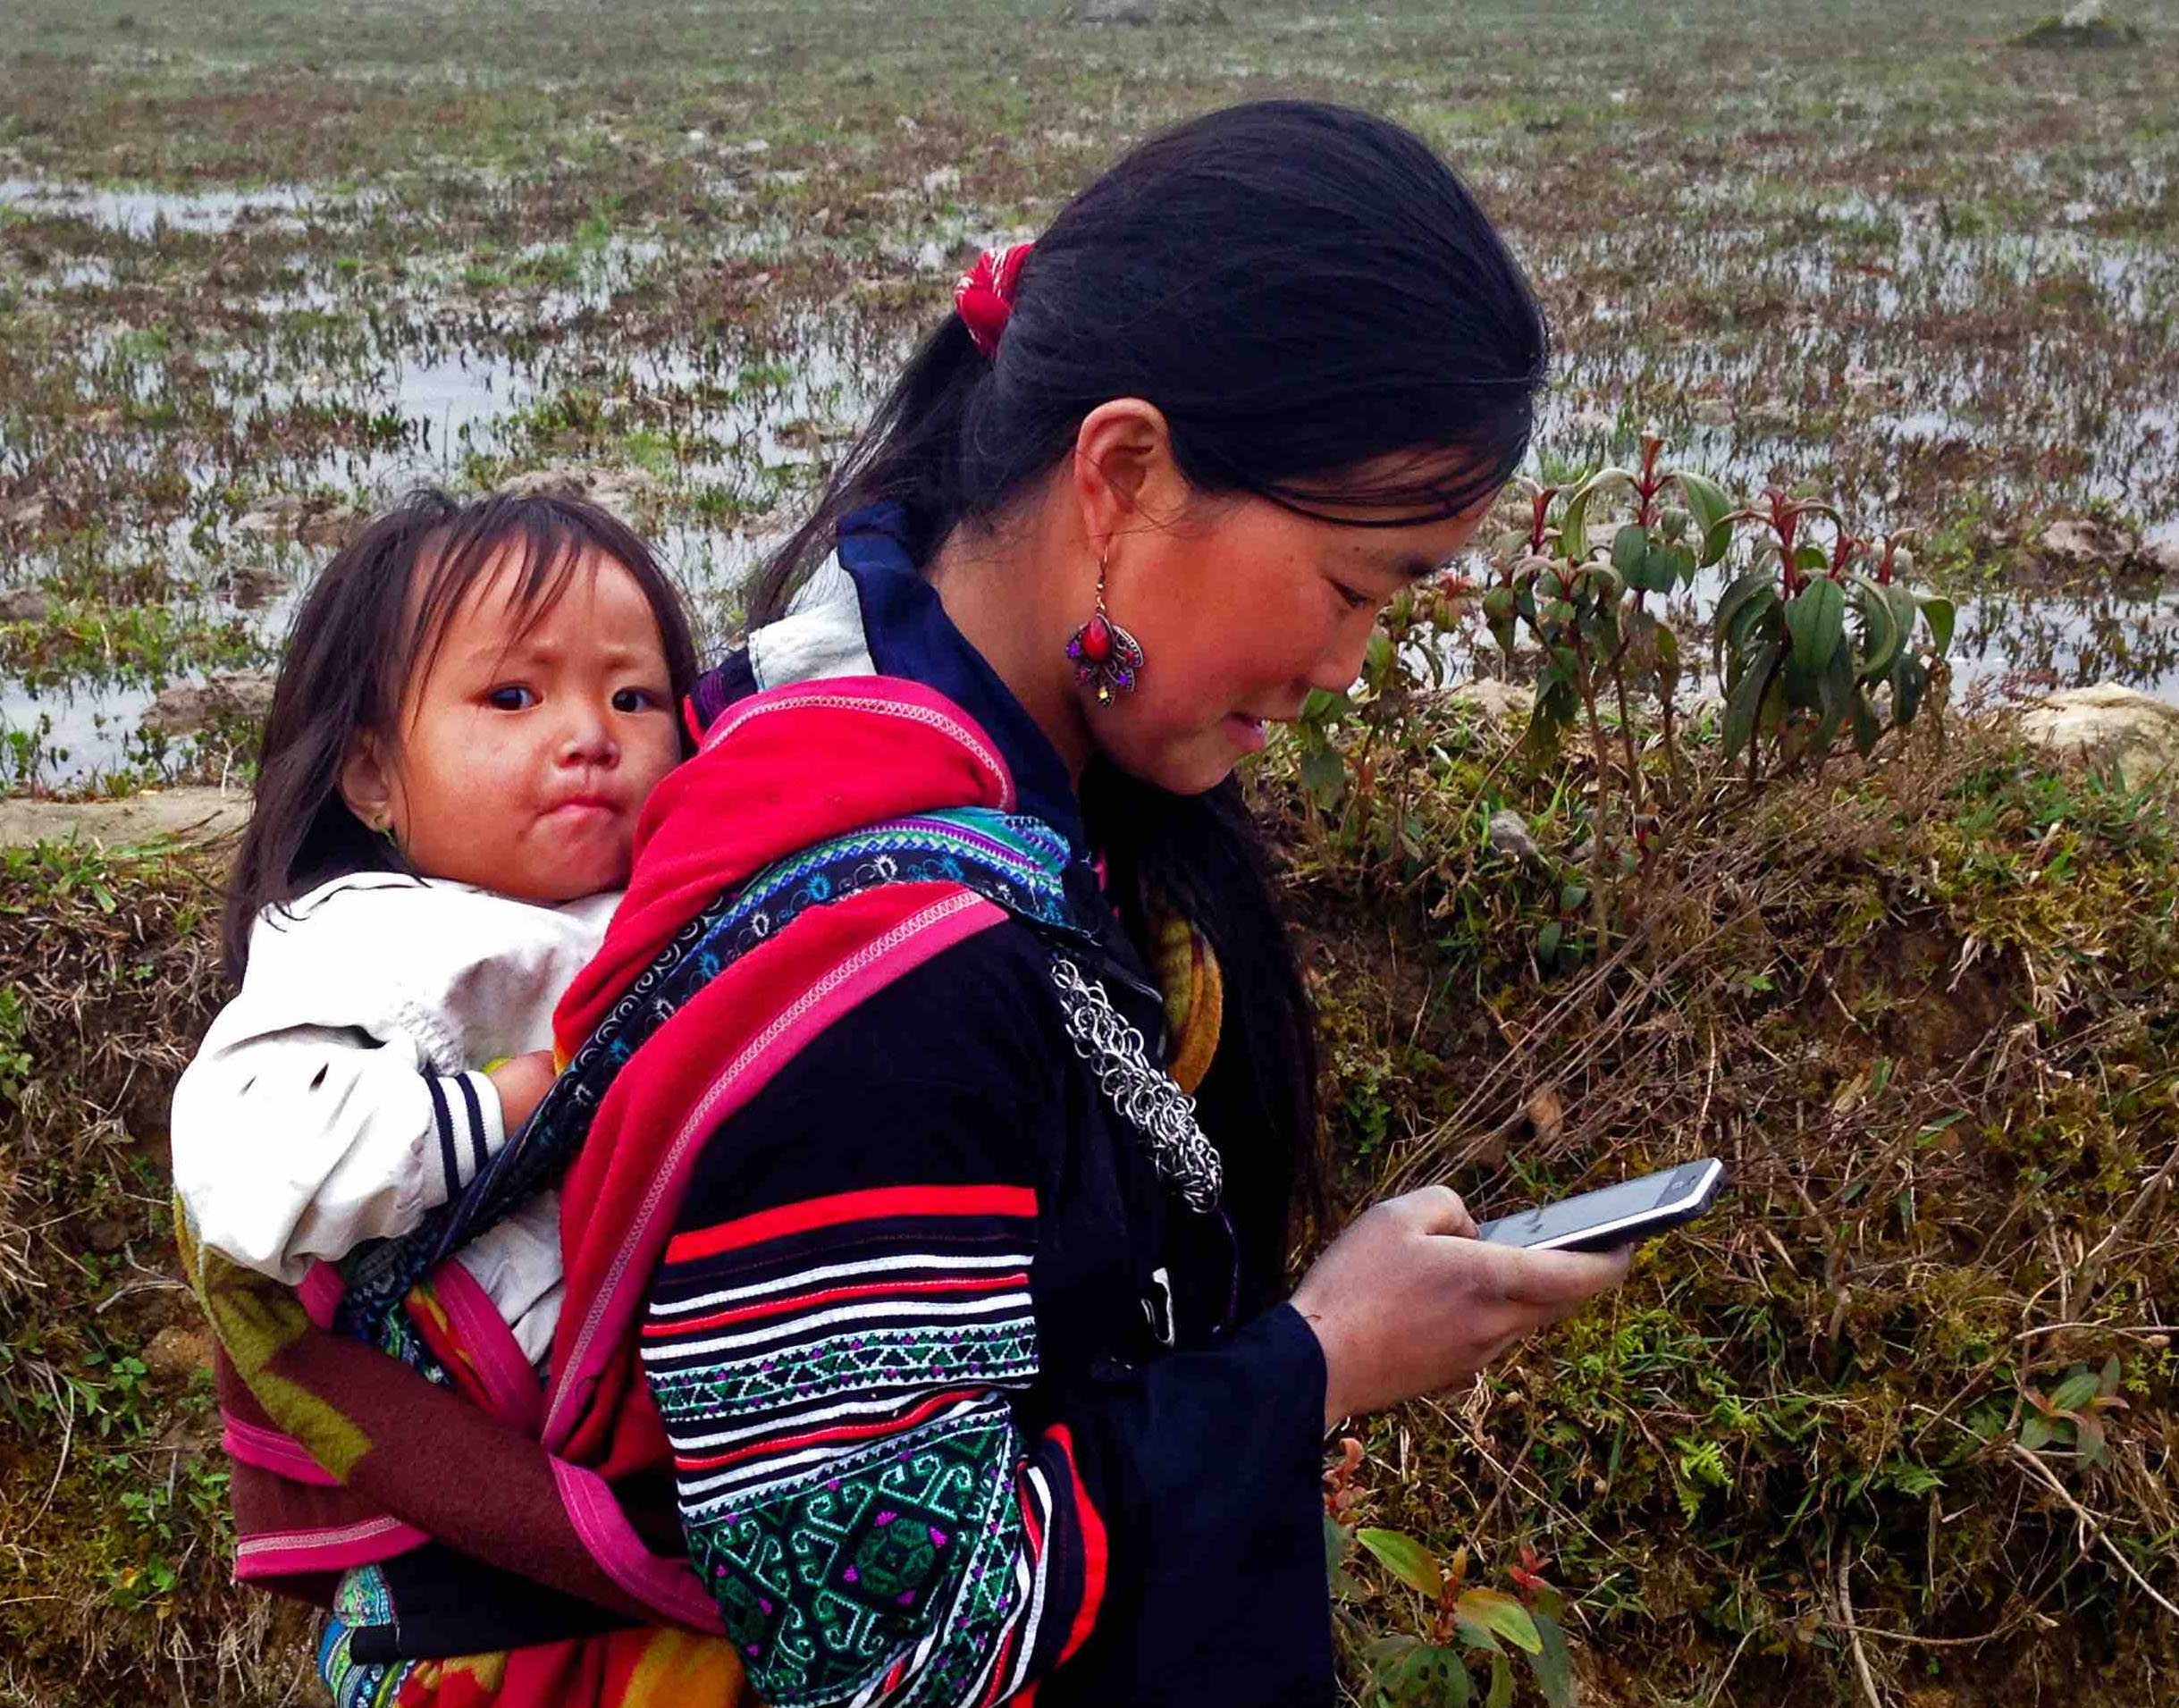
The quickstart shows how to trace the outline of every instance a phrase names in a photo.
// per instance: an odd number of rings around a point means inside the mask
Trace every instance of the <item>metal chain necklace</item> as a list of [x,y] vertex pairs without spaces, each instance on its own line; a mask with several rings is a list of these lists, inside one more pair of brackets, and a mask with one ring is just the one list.
[[1154,1171],[1174,1186],[1189,1207],[1202,1214],[1216,1209],[1222,1187],[1222,1159],[1196,1121],[1194,1099],[1166,1073],[1148,1063],[1142,1033],[1116,1011],[1101,983],[1087,978],[1070,959],[1055,955],[1051,972],[1061,1000],[1064,1026],[1078,1055],[1093,1068],[1102,1091],[1115,1109],[1141,1133]]

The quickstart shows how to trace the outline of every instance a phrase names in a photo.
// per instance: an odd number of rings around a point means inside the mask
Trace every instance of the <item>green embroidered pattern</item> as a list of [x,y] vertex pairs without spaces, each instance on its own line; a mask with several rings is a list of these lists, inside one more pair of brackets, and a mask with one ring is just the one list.
[[951,1417],[859,1453],[841,1454],[806,1479],[771,1484],[686,1525],[693,1561],[710,1585],[761,1695],[776,1708],[824,1708],[863,1691],[913,1647],[931,1642],[901,1703],[958,1703],[985,1667],[1015,1610],[1014,1561],[1023,1536],[1012,1470],[1018,1443],[1004,1403],[997,1401],[965,1417]]
[[652,1390],[662,1418],[668,1422],[735,1415],[789,1402],[807,1402],[834,1392],[1025,1383],[1037,1374],[1037,1336],[1032,1318],[1010,1323],[964,1327],[917,1325],[897,1328],[869,1328],[729,1364],[710,1365],[690,1372],[652,1374]]

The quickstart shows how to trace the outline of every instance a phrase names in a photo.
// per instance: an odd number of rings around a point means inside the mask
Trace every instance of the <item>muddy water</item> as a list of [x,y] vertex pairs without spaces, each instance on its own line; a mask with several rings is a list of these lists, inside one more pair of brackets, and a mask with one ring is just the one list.
[[[858,306],[862,285],[941,280],[962,246],[1025,235],[969,209],[931,210],[838,248],[842,292],[831,303],[689,339],[639,329],[641,305],[727,258],[769,266],[792,234],[763,218],[713,235],[702,254],[621,232],[469,255],[419,252],[396,273],[349,276],[335,263],[345,234],[402,213],[394,197],[289,186],[178,194],[2,178],[0,209],[93,227],[106,248],[76,245],[21,286],[34,299],[95,305],[165,280],[176,249],[213,237],[281,257],[241,287],[202,286],[223,329],[179,358],[139,326],[92,315],[66,353],[80,396],[183,420],[188,431],[113,432],[95,453],[114,468],[171,476],[189,496],[179,520],[99,519],[112,557],[164,566],[168,610],[207,628],[234,624],[258,663],[270,657],[326,543],[300,544],[260,524],[267,495],[316,493],[334,516],[354,515],[411,485],[555,460],[555,412],[590,411],[585,459],[615,471],[712,633],[730,622],[733,590],[795,512],[906,351],[906,334]],[[1869,194],[1796,197],[1751,178],[1681,191],[1687,223],[1527,236],[1519,245],[1558,313],[1558,364],[1536,440],[1554,466],[1628,460],[1639,429],[1664,430],[1678,459],[1746,492],[1775,480],[1836,492],[1873,526],[1939,528],[1954,518],[1915,510],[1930,468],[1964,466],[1991,501],[2033,508],[2058,452],[2069,501],[2105,501],[2151,526],[2179,521],[2179,411],[2166,391],[2127,370],[2083,367],[2067,318],[2160,349],[2179,314],[2179,255],[2091,230],[2100,203],[2067,204],[2042,231],[1955,230],[1944,210]],[[1998,584],[1960,596],[1956,672],[2015,694],[2111,678],[2179,701],[2179,593],[2139,579],[2067,591]],[[40,786],[77,783],[144,755],[134,734],[160,680],[95,663],[37,686],[0,677],[0,734],[50,728]],[[63,552],[50,546],[0,564],[0,592],[61,579]],[[1692,644],[1706,585],[1675,617]],[[526,268],[551,274],[549,287],[494,288]],[[619,435],[610,455],[593,442],[601,417]],[[2161,187],[2105,187],[2136,200]],[[0,443],[0,492],[13,455]]]
[[[868,338],[854,342],[812,320],[795,329],[792,366],[762,350],[642,354],[612,374],[614,385],[668,403],[676,430],[711,449],[660,471],[605,468],[605,500],[651,521],[648,532],[697,613],[700,629],[718,637],[731,621],[733,592],[786,529],[773,505],[751,519],[709,524],[687,517],[690,492],[726,493],[742,509],[788,487],[805,487],[875,404],[875,385],[899,359],[896,349],[872,365]],[[595,365],[565,345],[524,358],[494,345],[433,341],[382,353],[358,374],[300,373],[273,378],[253,351],[240,353],[223,403],[239,425],[308,400],[400,423],[388,448],[315,453],[285,466],[283,491],[341,492],[343,510],[358,514],[421,484],[459,484],[467,459],[511,457],[525,447],[521,417]],[[251,512],[236,517],[210,509],[220,469],[204,462],[184,471],[212,512],[158,528],[139,546],[164,560],[175,593],[170,608],[206,624],[239,623],[271,658],[327,544],[301,544]],[[163,682],[97,672],[40,686],[0,677],[0,731],[37,732],[50,755],[38,779],[46,787],[81,783],[146,755],[138,730]],[[21,559],[6,585],[34,585],[54,568],[49,554]],[[576,291],[554,293],[556,312],[569,316],[598,305]]]

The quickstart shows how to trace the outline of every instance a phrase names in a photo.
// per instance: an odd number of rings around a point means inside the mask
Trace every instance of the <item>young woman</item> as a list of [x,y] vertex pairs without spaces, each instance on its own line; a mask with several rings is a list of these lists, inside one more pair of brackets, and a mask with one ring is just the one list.
[[[559,1014],[563,1039],[591,1034],[637,975],[668,980],[670,1012],[610,1089],[569,1182],[568,1307],[546,1439],[612,1475],[671,1465],[690,1556],[768,1703],[1089,1703],[1329,1701],[1333,1686],[1317,1478],[1327,1421],[1467,1380],[1503,1346],[1619,1278],[1626,1260],[1483,1246],[1457,1197],[1440,1188],[1377,1207],[1279,1304],[1288,1206],[1314,1141],[1309,1020],[1298,970],[1231,773],[1312,691],[1350,685],[1382,606],[1458,552],[1523,454],[1547,350],[1543,321],[1517,265],[1450,170],[1398,126],[1326,105],[1277,102],[1211,114],[1144,145],[1071,204],[1036,245],[983,258],[806,526],[769,568],[751,652],[698,686],[702,751],[662,787],[623,913]],[[1152,957],[1182,972],[1160,1001]],[[837,552],[797,604],[787,593]]]

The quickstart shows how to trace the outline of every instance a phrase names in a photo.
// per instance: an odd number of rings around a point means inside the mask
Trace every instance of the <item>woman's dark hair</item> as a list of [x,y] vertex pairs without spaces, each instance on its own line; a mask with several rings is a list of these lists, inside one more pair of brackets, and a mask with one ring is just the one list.
[[[868,501],[896,500],[907,514],[912,554],[925,563],[957,526],[992,526],[1072,451],[1083,416],[1111,399],[1139,396],[1164,412],[1177,467],[1198,491],[1256,495],[1300,511],[1359,526],[1404,526],[1455,516],[1497,491],[1525,457],[1549,355],[1545,323],[1521,269],[1457,176],[1415,135],[1383,119],[1329,105],[1278,100],[1214,112],[1140,145],[1065,206],[1024,261],[997,354],[988,361],[955,315],[927,337],[805,525],[767,562],[747,600],[753,623],[781,614],[798,579],[829,551],[842,516]],[[1140,896],[1183,907],[1210,938],[1226,975],[1228,1035],[1204,1094],[1228,1155],[1229,1195],[1253,1283],[1276,1285],[1294,1178],[1317,1185],[1314,1034],[1296,956],[1275,904],[1266,851],[1233,784],[1185,799],[1095,765],[1082,787],[1091,832]]]
[[239,983],[247,964],[250,932],[257,916],[335,877],[358,871],[405,869],[397,850],[353,815],[339,790],[342,765],[364,733],[394,736],[405,684],[433,667],[451,615],[474,586],[513,553],[521,571],[512,606],[525,628],[543,618],[592,552],[620,564],[636,580],[657,622],[677,709],[697,675],[694,639],[679,595],[651,550],[625,525],[597,505],[567,497],[496,495],[465,504],[425,488],[369,521],[328,563],[311,586],[294,618],[263,736],[252,817],[241,841],[224,905],[223,947],[226,976]]

